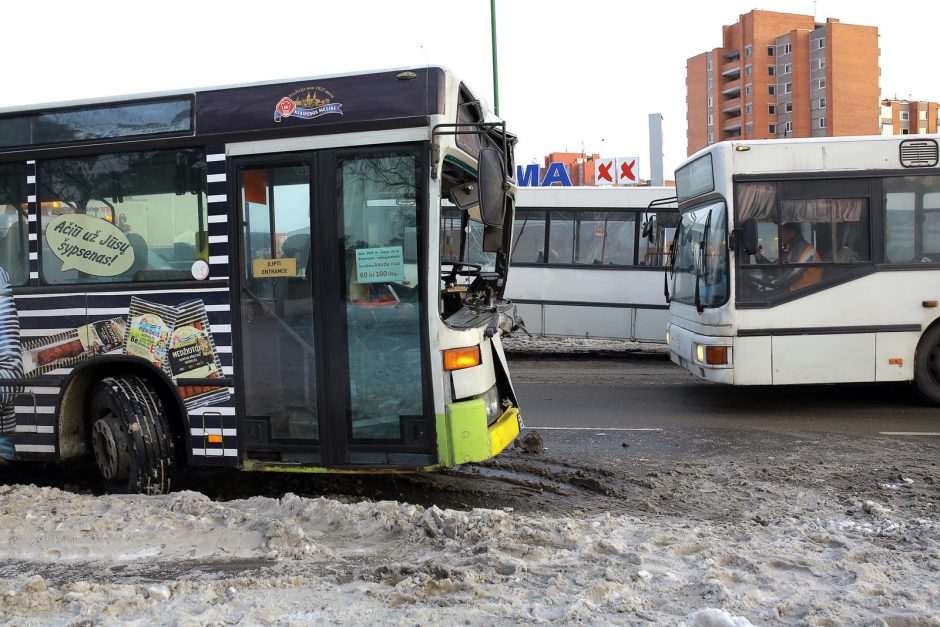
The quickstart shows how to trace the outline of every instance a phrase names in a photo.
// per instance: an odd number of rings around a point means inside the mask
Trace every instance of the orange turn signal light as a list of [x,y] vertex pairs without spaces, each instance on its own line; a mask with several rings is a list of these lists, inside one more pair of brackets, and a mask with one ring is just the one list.
[[222,435],[216,434],[211,434],[207,436],[207,438],[209,443],[215,443],[220,444],[224,441]]
[[451,349],[443,351],[444,363],[444,370],[451,371],[473,367],[481,364],[481,355],[479,346]]
[[724,365],[728,364],[728,346],[706,346],[705,351],[705,363],[712,365]]
[[889,365],[903,366],[903,358],[889,358]]

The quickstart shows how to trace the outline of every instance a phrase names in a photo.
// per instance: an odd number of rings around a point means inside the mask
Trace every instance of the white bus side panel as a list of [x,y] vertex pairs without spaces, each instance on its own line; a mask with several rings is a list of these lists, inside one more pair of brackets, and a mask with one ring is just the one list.
[[628,339],[632,337],[631,329],[632,323],[632,309],[627,308],[578,306],[564,305],[545,305],[544,310],[546,335],[551,335],[581,337],[621,338]]
[[[662,272],[634,269],[612,270],[608,269],[513,266],[506,289],[507,298],[532,302],[519,303],[519,311],[530,333],[544,335],[630,339],[663,343],[668,318],[668,309],[646,309],[642,306],[665,307]],[[597,306],[592,303],[614,306]]]
[[811,335],[777,336],[772,338],[773,362],[773,384],[868,382],[875,380],[875,333],[859,334]]
[[642,309],[638,308],[634,310],[634,333],[636,341],[642,341],[660,343],[664,343],[665,339],[664,337],[669,318],[669,311],[665,309]]
[[[917,332],[894,332],[890,333],[878,333],[876,341],[876,381],[909,381],[914,379],[914,353],[921,334]],[[895,365],[890,362],[896,359],[901,359],[901,365]]]
[[733,350],[734,370],[734,385],[769,385],[773,383],[772,360],[772,344],[770,336],[758,336],[754,337],[742,337],[734,338]]

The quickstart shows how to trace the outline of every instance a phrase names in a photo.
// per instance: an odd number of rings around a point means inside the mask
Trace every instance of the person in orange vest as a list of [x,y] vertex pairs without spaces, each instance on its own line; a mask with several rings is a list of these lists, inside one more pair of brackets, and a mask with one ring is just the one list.
[[[822,259],[814,247],[802,235],[800,223],[790,222],[781,225],[782,252],[781,261],[785,264],[821,263]],[[806,288],[819,282],[822,277],[822,267],[805,267],[791,269],[781,278],[781,282],[786,285],[791,292]]]
[[[780,229],[782,244],[782,254],[780,260],[783,264],[795,264],[818,263],[823,260],[816,250],[802,235],[800,223],[790,222],[782,225]],[[787,270],[771,281],[773,286],[786,286],[789,291],[793,292],[818,283],[822,277],[822,267],[800,267]],[[773,263],[764,257],[760,249],[754,255],[756,264],[768,264]]]

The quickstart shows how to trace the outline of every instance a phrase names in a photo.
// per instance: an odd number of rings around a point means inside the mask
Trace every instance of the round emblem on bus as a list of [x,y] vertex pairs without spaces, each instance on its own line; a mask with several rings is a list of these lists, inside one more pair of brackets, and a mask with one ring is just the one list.
[[292,114],[296,107],[293,101],[287,97],[283,97],[278,103],[276,108],[279,113],[284,117],[288,117]]
[[191,268],[191,272],[193,277],[198,280],[203,280],[209,277],[209,267],[208,263],[202,260],[196,260],[193,264]]

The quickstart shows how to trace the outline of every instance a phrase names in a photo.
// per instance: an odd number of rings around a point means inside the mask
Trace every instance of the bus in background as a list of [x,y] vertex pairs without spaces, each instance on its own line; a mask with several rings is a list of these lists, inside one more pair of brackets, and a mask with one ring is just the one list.
[[940,174],[937,137],[854,137],[718,143],[694,154],[675,172],[681,220],[671,259],[670,319],[667,335],[672,360],[703,379],[738,385],[911,381],[929,402],[940,403]]
[[[15,446],[15,460],[94,459],[110,491],[156,493],[170,489],[173,469],[183,464],[284,471],[432,470],[497,455],[519,432],[518,408],[499,339],[513,324],[503,297],[513,219],[513,137],[456,76],[436,67],[326,77],[0,111],[0,436]],[[486,270],[461,259],[442,261],[436,234],[444,198],[455,201],[460,218],[481,232],[480,251],[495,259]]]
[[[650,202],[673,195],[675,189],[662,187],[538,187],[517,190],[512,258],[513,270],[505,293],[516,304],[529,332],[536,335],[609,338],[662,343],[668,316],[668,306],[664,297],[661,274],[678,217],[675,203],[665,203],[648,212]],[[650,235],[643,233],[645,224],[656,230]]]

